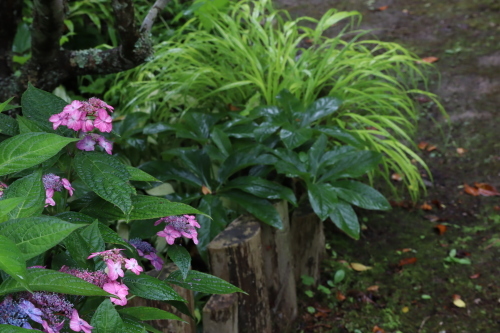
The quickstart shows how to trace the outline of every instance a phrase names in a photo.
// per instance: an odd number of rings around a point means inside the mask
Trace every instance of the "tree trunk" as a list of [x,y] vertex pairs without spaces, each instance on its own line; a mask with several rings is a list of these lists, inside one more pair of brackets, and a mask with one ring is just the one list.
[[271,318],[265,277],[263,271],[261,236],[261,227],[259,222],[250,216],[241,216],[233,222],[208,245],[209,261],[212,274],[221,278],[235,285],[245,291],[249,295],[239,294],[238,311],[238,327],[239,333],[271,333]]

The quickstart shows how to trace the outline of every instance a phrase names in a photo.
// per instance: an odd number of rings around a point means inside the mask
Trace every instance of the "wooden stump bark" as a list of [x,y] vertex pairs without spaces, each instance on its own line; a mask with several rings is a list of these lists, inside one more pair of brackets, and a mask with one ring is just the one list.
[[[183,314],[174,307],[162,301],[149,300],[137,297],[132,298],[128,304],[130,307],[137,306],[143,306],[152,307],[167,311],[176,315],[188,323],[185,323],[174,320],[154,320],[150,322],[153,327],[164,333],[196,333],[196,325],[193,319],[187,315]],[[172,284],[172,288],[182,297],[188,301],[187,306],[192,314],[194,311],[194,296],[192,291]],[[172,263],[166,265],[158,278],[163,280],[172,272],[178,269],[176,265]],[[158,272],[156,271],[150,271],[146,274],[157,277]]]
[[271,319],[266,282],[263,270],[261,235],[261,228],[260,223],[250,216],[241,216],[233,222],[208,245],[209,261],[212,274],[229,282],[240,288],[249,295],[238,293],[238,333],[271,333]]
[[238,333],[238,295],[234,293],[235,294],[212,295],[203,309],[203,333]]
[[305,275],[313,277],[315,286],[318,283],[320,274],[320,263],[325,254],[325,238],[323,224],[309,205],[303,205],[296,209],[292,215],[291,222],[291,241],[295,267],[294,273],[296,283],[300,283],[300,276]]
[[282,201],[274,205],[283,221],[283,228],[280,230],[270,226],[262,224],[262,247],[264,267],[264,272],[268,289],[269,299],[273,321],[274,331],[280,332],[285,330],[295,319],[297,315],[297,306],[296,285],[294,275],[294,269],[289,217],[287,201]]

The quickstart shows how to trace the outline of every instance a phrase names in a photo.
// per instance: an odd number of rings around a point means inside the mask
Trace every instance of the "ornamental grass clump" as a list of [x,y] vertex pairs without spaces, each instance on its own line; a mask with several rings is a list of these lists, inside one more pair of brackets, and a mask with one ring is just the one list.
[[[172,38],[157,45],[154,59],[140,68],[119,76],[111,95],[118,89],[127,89],[131,92],[122,94],[129,111],[138,110],[149,112],[153,121],[164,121],[182,111],[195,107],[219,110],[234,106],[244,115],[258,105],[276,105],[276,96],[285,88],[306,105],[324,96],[334,96],[342,99],[342,106],[332,118],[320,120],[341,127],[363,138],[368,149],[380,152],[384,155],[382,173],[388,181],[390,172],[399,172],[414,198],[424,186],[415,161],[428,171],[427,166],[415,152],[412,135],[415,131],[419,111],[413,97],[420,95],[427,96],[444,112],[435,95],[418,88],[427,86],[426,72],[432,66],[419,62],[416,56],[400,45],[366,38],[369,32],[351,30],[361,19],[359,12],[341,12],[331,9],[318,20],[308,17],[291,18],[288,12],[274,9],[270,0],[249,1],[245,0],[230,4],[228,10],[212,11],[203,15],[203,22],[196,17],[187,22]],[[334,37],[326,37],[331,27],[339,31]],[[118,82],[127,82],[127,88]],[[207,27],[207,15],[211,24]]]

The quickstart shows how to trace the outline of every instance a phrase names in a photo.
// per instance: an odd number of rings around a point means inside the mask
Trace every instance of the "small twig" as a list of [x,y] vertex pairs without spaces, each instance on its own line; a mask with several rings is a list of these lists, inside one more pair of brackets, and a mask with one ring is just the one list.
[[419,327],[419,329],[417,333],[420,333],[422,331],[423,327],[428,319],[431,317],[429,316],[428,316],[424,318]]
[[157,0],[154,5],[153,5],[144,19],[141,26],[140,31],[142,33],[151,31],[152,26],[158,15],[166,6],[170,1],[171,0]]

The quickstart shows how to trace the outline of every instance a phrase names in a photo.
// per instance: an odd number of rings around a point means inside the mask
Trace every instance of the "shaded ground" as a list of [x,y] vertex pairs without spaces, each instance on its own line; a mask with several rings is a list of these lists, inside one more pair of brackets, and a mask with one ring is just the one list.
[[[344,1],[322,0],[279,0],[280,5],[296,15],[320,17],[329,8],[360,11],[365,16],[361,28],[373,29],[379,39],[400,42],[422,57],[434,56],[439,58],[437,66],[441,73],[440,86],[435,82],[433,90],[440,95],[450,117],[449,125],[431,108],[422,116],[416,142],[425,141],[437,146],[437,150],[421,153],[433,172],[434,182],[427,195],[417,207],[412,209],[397,207],[390,213],[364,215],[365,228],[361,241],[355,242],[338,233],[330,226],[327,231],[333,253],[325,264],[322,284],[324,288],[302,287],[314,293],[312,299],[303,294],[300,322],[296,331],[313,332],[359,332],[449,333],[500,332],[500,197],[475,197],[464,193],[463,184],[488,183],[500,189],[500,123],[497,119],[500,112],[500,2],[496,0],[388,0],[384,1],[358,0]],[[344,264],[358,262],[374,268],[361,272],[355,272]],[[342,268],[347,276],[339,283],[334,283],[334,273]],[[470,264],[451,259],[445,260],[453,248],[457,253],[456,259],[470,259]],[[454,295],[459,295],[466,305],[463,309],[453,304]],[[435,228],[437,224],[445,225],[448,229],[440,236]],[[425,211],[419,208],[425,200],[433,210]],[[402,259],[416,258],[417,262],[400,265]],[[458,154],[457,148],[464,148],[466,153]],[[373,10],[388,5],[386,10]]]

